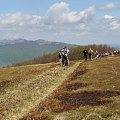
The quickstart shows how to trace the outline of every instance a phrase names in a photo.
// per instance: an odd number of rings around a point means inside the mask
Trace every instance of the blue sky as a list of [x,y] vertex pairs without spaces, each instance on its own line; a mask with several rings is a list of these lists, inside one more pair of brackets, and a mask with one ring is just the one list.
[[70,43],[81,44],[120,44],[120,0],[61,0],[7,0],[0,0],[0,40],[6,39],[13,40],[11,39],[23,38],[31,40],[42,39],[53,41],[57,41]]

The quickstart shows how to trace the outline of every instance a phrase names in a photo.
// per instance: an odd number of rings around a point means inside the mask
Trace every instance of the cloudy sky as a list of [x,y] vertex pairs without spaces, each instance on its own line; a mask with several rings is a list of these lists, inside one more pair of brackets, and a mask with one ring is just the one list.
[[22,38],[31,40],[42,39],[53,41],[57,41],[70,43],[81,44],[120,44],[120,0],[61,0],[8,0],[0,0],[0,40],[7,39],[13,39]]

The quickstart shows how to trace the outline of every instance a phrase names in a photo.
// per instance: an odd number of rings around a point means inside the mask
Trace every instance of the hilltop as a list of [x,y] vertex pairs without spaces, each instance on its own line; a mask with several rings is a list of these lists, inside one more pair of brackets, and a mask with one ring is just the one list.
[[92,61],[85,62],[83,61],[71,61],[70,66],[65,68],[60,67],[59,63],[40,64],[23,66],[16,67],[2,68],[0,70],[0,102],[0,119],[3,120],[62,120],[102,120],[100,119],[107,120],[119,120],[120,116],[120,80],[120,73],[119,75],[120,67],[120,61],[119,63],[120,55],[115,57],[108,57]]

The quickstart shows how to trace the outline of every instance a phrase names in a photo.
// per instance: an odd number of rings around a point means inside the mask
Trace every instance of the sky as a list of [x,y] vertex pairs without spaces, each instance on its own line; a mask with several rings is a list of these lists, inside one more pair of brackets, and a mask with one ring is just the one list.
[[78,44],[82,45],[91,44],[120,44],[120,0],[0,0],[0,41],[5,40],[11,40],[21,38],[29,40],[33,40],[42,39],[51,41],[64,42],[72,44]]

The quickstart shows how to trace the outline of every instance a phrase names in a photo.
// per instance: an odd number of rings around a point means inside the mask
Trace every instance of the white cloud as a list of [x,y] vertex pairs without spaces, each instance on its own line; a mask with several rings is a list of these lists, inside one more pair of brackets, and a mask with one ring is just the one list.
[[82,30],[86,29],[86,25],[84,24],[80,24],[80,29],[84,29]]
[[69,6],[70,5],[64,2],[59,2],[61,3],[57,3],[50,7],[47,13],[44,17],[43,20],[45,24],[49,24],[60,25],[68,23],[72,23],[83,22],[83,20],[87,21],[91,19],[89,18],[92,18],[96,11],[95,7],[94,6],[90,7],[89,8],[82,11],[70,11]]
[[63,23],[63,20],[61,20],[63,14],[67,12],[69,9],[69,4],[68,4],[64,2],[59,2],[61,3],[56,3],[51,6],[48,10],[47,14],[43,17],[43,20],[45,24],[59,24]]
[[100,23],[103,23],[104,29],[106,26],[106,29],[116,30],[120,29],[120,22],[119,18],[115,17],[111,15],[104,15],[103,18],[103,22]]
[[118,7],[119,6],[113,3],[110,3],[106,5],[100,8],[100,9],[104,10],[108,10],[117,9]]
[[117,21],[112,21],[110,24],[111,29],[116,30],[120,29],[120,23]]
[[[36,29],[40,28],[38,29],[40,29],[41,23],[42,25],[41,16],[34,15],[30,14],[23,14],[19,12],[16,13],[2,14],[0,16],[0,34],[1,38],[0,39],[11,39],[9,38],[13,39],[20,38],[32,37],[33,35],[31,34],[31,30],[35,29],[34,30],[34,36],[35,34]],[[38,32],[37,33],[38,35]]]
[[[5,14],[0,15],[0,29],[17,29],[29,27],[34,27],[38,28],[45,25],[53,25],[52,27],[54,27],[54,25],[60,25],[72,24],[76,23],[81,24],[88,22],[92,19],[96,11],[95,7],[94,6],[90,7],[89,8],[82,11],[70,11],[69,6],[70,5],[64,2],[59,2],[61,3],[56,3],[49,8],[48,11],[45,16],[41,16],[29,14],[23,14],[19,12],[15,13]],[[84,28],[82,27],[81,27],[82,29]]]
[[111,20],[115,18],[114,16],[108,15],[104,15],[103,18],[107,20]]
[[67,13],[63,13],[61,17],[61,18],[63,21],[63,23],[75,23],[79,21],[80,19],[80,17],[77,12],[69,12]]
[[40,23],[41,21],[41,16],[34,15],[28,14],[23,14],[19,12],[12,14],[8,14],[0,15],[0,27],[6,27],[17,26],[21,27],[19,26],[35,25]]
[[83,22],[90,21],[93,17],[94,13],[95,15],[96,10],[94,6],[90,7],[89,8],[79,12],[69,12],[62,15],[62,19],[67,22],[70,23],[77,23],[78,22],[82,24]]
[[[42,16],[30,14],[25,14],[18,12],[17,13],[3,14],[0,15],[0,33],[1,39],[4,38],[18,38],[37,39],[42,38],[50,40],[65,40],[76,39],[76,40],[88,38],[88,40],[91,35],[94,39],[94,36],[97,37],[101,35],[105,35],[110,33],[112,30],[112,34],[115,30],[119,31],[120,27],[120,19],[112,15],[106,14],[102,17],[100,18],[96,18],[95,13],[97,12],[97,8],[93,6],[90,7],[81,11],[74,11],[70,10],[69,4],[65,2],[59,2],[61,3],[56,3],[51,6],[48,10],[46,14]],[[115,4],[108,4],[107,6],[106,4],[106,9],[115,9]],[[104,8],[105,10],[105,5]]]
[[69,10],[69,4],[68,4],[64,2],[59,2],[61,3],[56,3],[51,6],[48,11],[48,15],[50,13],[60,12],[64,11]]
[[89,8],[82,11],[80,13],[81,18],[87,18],[92,15],[95,14],[96,10],[94,6],[90,7]]

